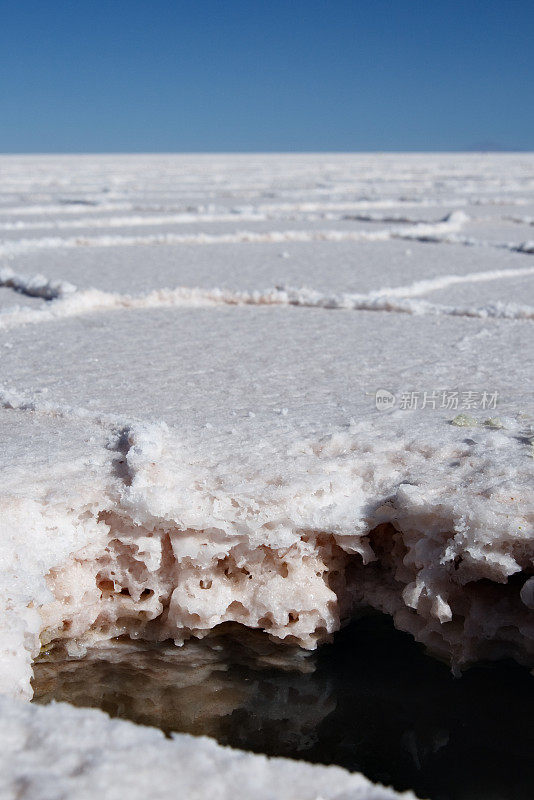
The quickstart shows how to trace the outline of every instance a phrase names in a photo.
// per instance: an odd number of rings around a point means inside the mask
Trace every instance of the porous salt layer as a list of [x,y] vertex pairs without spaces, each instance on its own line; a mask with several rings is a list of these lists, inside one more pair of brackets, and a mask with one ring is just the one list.
[[[531,667],[534,662],[532,323],[534,300],[527,222],[505,222],[515,230],[513,242],[482,234],[486,218],[501,219],[532,203],[532,157],[465,157],[461,167],[449,157],[376,158],[332,157],[328,164],[312,157],[89,159],[64,190],[70,159],[42,158],[35,178],[32,159],[16,159],[5,177],[19,188],[18,206],[0,202],[2,292],[13,291],[13,308],[4,303],[0,316],[0,437],[0,545],[3,563],[0,686],[4,692],[29,698],[32,659],[49,643],[64,639],[71,653],[83,653],[88,644],[122,634],[154,640],[200,637],[226,621],[264,630],[274,639],[311,649],[368,606],[383,611],[456,670],[479,659],[510,656]],[[123,275],[117,285],[93,283],[83,252],[114,253],[113,270]],[[255,246],[262,282],[250,287],[250,272],[233,271],[230,248]],[[311,287],[314,251],[284,271],[297,249],[315,243],[333,278]],[[181,261],[194,248],[206,251],[201,288],[181,279]],[[160,285],[155,244],[176,254],[175,283]],[[47,709],[36,712],[7,704],[5,713],[31,721],[32,714],[59,715],[67,727],[80,711]],[[38,259],[70,252],[70,270],[45,272]],[[358,257],[375,247],[373,272],[358,289]],[[340,243],[353,248],[350,268],[327,256]],[[391,197],[379,197],[369,186],[388,175]],[[129,275],[144,275],[142,293],[124,291]],[[195,224],[190,232],[153,231],[160,226]],[[142,225],[143,213],[152,232],[133,235],[126,229]],[[462,288],[471,293],[460,303],[446,293]],[[213,180],[222,193],[206,199]],[[149,248],[156,266],[144,261],[143,248]],[[465,176],[475,171],[480,177],[473,188]],[[484,302],[477,301],[478,285],[485,286]],[[279,285],[263,282],[271,270]],[[428,271],[434,251],[442,260]],[[114,190],[102,192],[111,175]]]

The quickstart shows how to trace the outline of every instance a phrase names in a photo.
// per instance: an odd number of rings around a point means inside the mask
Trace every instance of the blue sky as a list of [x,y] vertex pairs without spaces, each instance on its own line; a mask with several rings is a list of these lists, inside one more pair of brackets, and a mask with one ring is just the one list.
[[491,145],[506,149],[534,149],[534,0],[505,0],[501,2],[413,0],[182,0],[0,0],[0,59],[3,67],[0,88],[0,152],[305,151],[397,150],[459,150]]

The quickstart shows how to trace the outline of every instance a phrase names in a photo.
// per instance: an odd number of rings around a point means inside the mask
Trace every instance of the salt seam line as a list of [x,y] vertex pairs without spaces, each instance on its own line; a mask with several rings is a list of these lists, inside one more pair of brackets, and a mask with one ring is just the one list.
[[143,245],[204,244],[290,242],[345,241],[385,241],[395,238],[412,240],[433,241],[438,237],[459,231],[469,218],[462,212],[456,210],[439,222],[414,225],[410,227],[392,228],[375,231],[349,231],[325,230],[311,231],[299,230],[263,232],[245,231],[223,234],[179,234],[171,233],[140,236],[85,236],[65,238],[59,237],[48,237],[32,239],[0,240],[0,255],[13,255],[45,249],[75,248],[80,246],[95,247],[128,246]]
[[[43,401],[19,391],[0,386],[0,408],[7,410],[24,411],[57,418],[82,420],[102,427],[108,431],[112,429],[119,433],[124,433],[143,421],[133,416],[128,418],[110,413],[95,413],[82,406],[71,406]],[[151,422],[149,419],[148,424],[156,425],[160,427],[167,428],[166,423],[159,421]]]
[[437,276],[433,278],[420,280],[408,285],[393,287],[386,287],[369,293],[368,297],[378,297],[382,296],[406,298],[420,296],[429,292],[440,290],[458,284],[483,282],[534,275],[534,266],[524,268],[514,268],[502,270],[492,270],[469,273],[464,275],[454,274]]
[[[320,206],[312,203],[308,209],[305,204],[294,204],[294,208],[278,209],[274,206],[236,207],[230,209],[187,211],[175,212],[171,210],[143,216],[139,214],[140,209],[130,209],[138,212],[125,216],[79,217],[72,219],[0,222],[0,230],[9,231],[40,230],[52,229],[65,230],[80,228],[122,228],[159,226],[208,222],[265,221],[271,220],[286,221],[314,221],[325,219],[352,220],[388,224],[406,224],[419,226],[438,225],[449,221],[447,217],[432,221],[402,214],[390,214],[366,213],[340,214],[341,210],[350,208],[350,204],[339,204],[342,208],[336,208],[336,204]],[[284,217],[284,210],[288,215]]]
[[423,243],[446,244],[458,244],[463,246],[502,249],[523,254],[534,254],[534,240],[519,243],[509,242],[491,242],[461,235],[446,227],[447,223],[421,224],[411,227],[365,231],[349,231],[329,229],[313,231],[297,230],[261,232],[251,231],[241,231],[225,234],[180,234],[170,233],[139,236],[82,236],[66,238],[58,237],[47,237],[32,239],[8,240],[0,240],[0,255],[11,257],[20,254],[50,249],[74,249],[80,247],[94,247],[98,248],[140,246],[202,245],[254,243],[276,243],[352,242],[381,242],[393,240],[416,241]]
[[65,229],[86,228],[117,228],[161,226],[183,224],[196,224],[206,222],[264,221],[268,219],[267,214],[255,213],[244,213],[196,214],[183,212],[179,214],[157,215],[148,215],[144,217],[138,214],[124,217],[97,217],[61,220],[30,222],[19,221],[13,222],[0,222],[0,230],[8,231],[17,230]]
[[44,308],[37,309],[19,308],[0,314],[0,329],[8,330],[22,325],[53,321],[106,311],[166,308],[203,308],[229,306],[265,306],[317,308],[329,310],[336,309],[393,312],[417,315],[436,315],[524,320],[534,319],[534,307],[499,302],[481,307],[459,307],[434,304],[424,300],[405,298],[394,299],[383,296],[345,294],[329,295],[307,289],[277,288],[262,292],[234,292],[216,289],[211,290],[180,287],[175,289],[156,290],[141,296],[122,295],[93,289],[79,291],[52,301]]
[[[462,274],[452,274],[438,275],[433,278],[416,281],[410,284],[393,287],[384,287],[364,293],[354,293],[342,296],[371,300],[397,298],[409,298],[416,297],[457,284],[462,284],[483,282],[534,275],[534,267],[484,271]],[[15,272],[10,267],[0,268],[0,287],[9,288],[32,297],[39,297],[49,300],[55,300],[78,291],[76,287],[68,281],[50,279],[40,274],[30,276]],[[155,291],[167,292],[172,291],[187,291],[186,287],[178,287],[174,290],[163,288]],[[221,292],[217,289],[206,290],[190,288],[190,292]],[[292,292],[313,292],[308,288],[299,290],[292,288]],[[285,290],[284,286],[276,287],[276,291]],[[99,291],[91,287],[85,291]],[[267,295],[275,290],[266,290]]]
[[142,216],[138,214],[128,216],[79,218],[63,220],[0,222],[0,231],[63,230],[91,228],[95,229],[144,227],[212,223],[243,222],[262,222],[275,220],[279,222],[292,222],[296,221],[307,222],[325,220],[352,221],[363,221],[386,224],[391,223],[417,225],[432,225],[441,223],[401,215],[397,216],[356,214],[340,214],[331,210],[315,211],[315,212],[300,210],[288,212],[288,216],[272,211],[259,212],[233,211],[217,213],[171,213]]
[[[111,202],[87,201],[65,201],[57,203],[9,206],[0,206],[0,216],[30,216],[49,215],[53,213],[65,215],[92,215],[107,211],[164,212],[174,213],[191,211],[191,204],[180,203],[180,197],[175,197],[174,201],[169,199],[167,203],[135,200]],[[376,200],[316,201],[300,201],[272,203],[259,203],[253,207],[261,213],[303,212],[354,211],[369,209],[395,209],[399,207],[430,208],[465,207],[469,205],[468,200],[450,197],[438,201],[428,198],[407,200],[403,199]],[[239,201],[231,207],[239,210],[243,208],[250,210],[245,204],[239,205]],[[228,206],[208,204],[220,212]],[[202,211],[208,206],[200,204],[194,210]]]

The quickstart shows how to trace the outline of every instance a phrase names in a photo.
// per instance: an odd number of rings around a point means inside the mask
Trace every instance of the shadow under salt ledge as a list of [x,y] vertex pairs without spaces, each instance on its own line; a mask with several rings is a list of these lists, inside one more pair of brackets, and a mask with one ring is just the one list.
[[342,766],[352,771],[361,771],[372,780],[434,800],[528,800],[534,796],[532,753],[534,749],[534,681],[526,670],[508,662],[473,667],[460,678],[454,678],[446,666],[426,656],[409,635],[396,631],[390,620],[377,614],[356,621],[314,654],[270,642],[264,635],[234,627],[200,641],[192,640],[182,647],[118,640],[91,649],[84,658],[70,659],[60,647],[42,656],[34,666],[34,702],[66,701],[81,707],[97,707],[114,716],[161,728],[165,733],[178,732],[212,736],[223,744],[256,752]]

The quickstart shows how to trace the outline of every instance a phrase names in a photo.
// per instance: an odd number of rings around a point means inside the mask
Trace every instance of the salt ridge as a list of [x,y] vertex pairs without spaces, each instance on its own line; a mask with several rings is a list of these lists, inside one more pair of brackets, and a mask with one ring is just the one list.
[[392,238],[429,240],[433,237],[447,236],[461,230],[468,218],[462,211],[455,211],[437,223],[420,223],[408,228],[404,227],[373,231],[348,231],[328,230],[308,231],[298,230],[259,232],[251,231],[241,231],[224,234],[178,234],[170,233],[139,236],[83,236],[67,238],[55,237],[45,237],[38,239],[0,240],[0,255],[9,256],[41,249],[88,247],[132,246],[141,245],[214,244],[249,242],[363,241],[386,241]]
[[77,290],[72,284],[62,281],[52,281],[40,275],[34,276],[17,275],[9,268],[0,269],[0,284],[23,293],[52,301],[44,307],[36,308],[7,307],[0,314],[0,329],[6,330],[25,324],[35,324],[105,311],[177,307],[207,307],[221,305],[235,306],[246,305],[279,306],[395,312],[400,313],[511,319],[534,319],[534,307],[513,303],[496,302],[482,306],[450,306],[413,298],[454,285],[494,281],[534,275],[534,267],[470,273],[466,275],[445,275],[403,286],[382,288],[365,294],[349,293],[326,294],[309,288],[278,287],[261,291],[237,291],[180,287],[174,289],[162,288],[137,296],[108,292],[96,289]]
[[39,274],[31,276],[27,276],[15,273],[10,267],[0,268],[0,287],[10,288],[16,291],[31,297],[38,297],[48,300],[55,300],[66,296],[76,291],[76,287],[67,281],[48,279]]
[[203,245],[253,243],[267,243],[344,242],[382,242],[395,239],[421,242],[458,244],[470,247],[488,247],[526,254],[534,254],[534,242],[496,242],[483,240],[470,236],[464,236],[459,233],[469,218],[461,211],[455,211],[437,223],[419,222],[411,226],[373,230],[295,230],[258,232],[246,230],[220,234],[200,233],[177,234],[173,233],[148,234],[139,236],[117,235],[62,237],[48,237],[11,240],[0,240],[0,256],[10,257],[29,252],[59,248],[98,247],[102,248],[153,245]]

